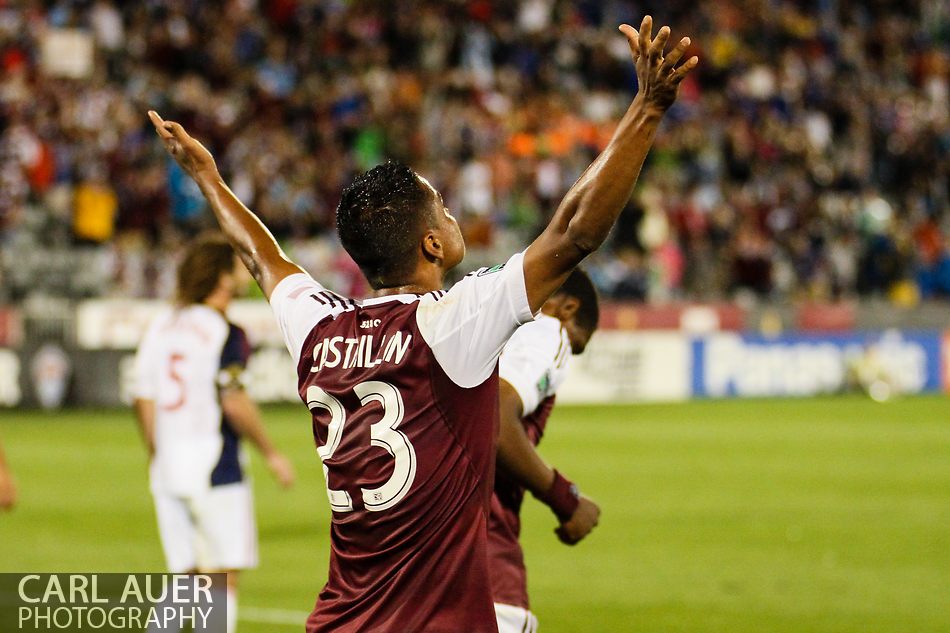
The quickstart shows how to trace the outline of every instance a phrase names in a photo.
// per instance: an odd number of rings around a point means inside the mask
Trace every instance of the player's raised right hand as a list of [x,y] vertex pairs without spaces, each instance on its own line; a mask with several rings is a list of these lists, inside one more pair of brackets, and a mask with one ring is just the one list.
[[154,111],[149,111],[148,115],[155,128],[157,133],[164,143],[166,148],[188,175],[197,181],[201,175],[217,175],[217,168],[212,154],[198,141],[189,135],[180,124],[172,121],[165,121]]
[[675,101],[680,84],[685,77],[698,63],[698,57],[693,56],[680,66],[676,66],[692,42],[689,37],[683,37],[675,47],[664,56],[664,49],[669,39],[671,31],[669,26],[662,26],[654,39],[652,36],[652,17],[648,15],[643,18],[639,32],[626,23],[618,28],[627,38],[633,60],[636,66],[639,88],[638,97],[642,97],[648,105],[662,113],[666,111]]
[[600,508],[593,500],[581,494],[579,498],[579,503],[570,519],[555,530],[556,534],[563,543],[570,545],[574,545],[588,535],[599,522]]

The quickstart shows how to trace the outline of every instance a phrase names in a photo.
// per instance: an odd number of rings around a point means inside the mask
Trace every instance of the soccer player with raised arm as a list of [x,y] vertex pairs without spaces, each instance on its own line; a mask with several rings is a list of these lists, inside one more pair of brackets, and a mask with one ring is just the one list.
[[525,564],[520,542],[520,510],[526,489],[552,509],[561,525],[555,531],[564,544],[574,545],[584,538],[597,524],[600,510],[592,500],[580,494],[575,485],[562,474],[545,463],[535,448],[540,441],[555,403],[556,393],[566,377],[571,355],[582,353],[596,328],[599,316],[597,293],[588,276],[579,268],[572,272],[564,284],[544,305],[535,320],[519,328],[506,344],[499,360],[500,395],[500,429],[497,452],[497,467],[489,521],[488,546],[491,581],[499,633],[532,633],[537,630],[537,619],[529,609]]
[[178,270],[177,305],[154,316],[138,349],[135,365],[134,408],[150,458],[150,484],[168,570],[173,573],[227,572],[227,630],[232,633],[236,628],[238,570],[255,567],[258,559],[257,538],[250,484],[244,469],[239,440],[247,437],[264,456],[268,466],[281,485],[290,486],[295,476],[287,459],[273,447],[262,425],[257,408],[243,388],[242,379],[250,351],[244,330],[228,321],[225,313],[243,273],[230,244],[220,236],[202,238],[190,245]]
[[601,245],[630,196],[665,110],[674,102],[681,81],[699,61],[694,57],[677,66],[690,43],[687,37],[663,55],[671,31],[664,26],[653,39],[651,18],[645,18],[639,31],[622,25],[638,70],[639,90],[608,145],[565,196],[545,231],[525,250],[501,265],[472,273],[446,292],[442,290],[444,276],[463,259],[464,245],[459,227],[437,191],[410,168],[388,163],[363,174],[344,190],[336,213],[340,241],[367,277],[375,296],[361,302],[331,293],[286,257],[261,221],[237,199],[220,176],[211,153],[178,124],[148,113],[167,149],[198,185],[225,233],[269,300],[297,368],[299,395],[312,413],[312,429],[323,464],[329,502],[333,511],[329,578],[307,623],[307,631],[440,632],[477,633],[497,631],[488,570],[487,537],[499,402],[497,359],[510,335],[534,315],[587,255]]

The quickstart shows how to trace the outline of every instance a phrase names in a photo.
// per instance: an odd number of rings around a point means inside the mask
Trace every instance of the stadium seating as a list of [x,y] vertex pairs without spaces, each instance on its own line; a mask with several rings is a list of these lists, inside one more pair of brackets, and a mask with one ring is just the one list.
[[[102,266],[90,268],[90,282],[72,286],[41,272],[49,262],[20,264],[20,256],[4,257],[5,294],[37,291],[164,296],[179,238],[209,223],[200,198],[154,143],[143,111],[154,106],[180,119],[213,145],[239,195],[256,209],[304,263],[336,270],[337,290],[359,293],[362,285],[332,238],[333,211],[340,188],[355,172],[390,156],[409,161],[444,191],[451,207],[462,215],[476,259],[490,261],[531,236],[611,132],[611,125],[633,92],[635,80],[616,23],[638,19],[631,2],[416,2],[413,13],[389,12],[384,5],[291,1],[255,4],[232,2],[224,13],[213,3],[36,3],[27,10],[1,8],[0,30],[7,42],[0,60],[0,244],[19,253],[77,243],[106,253]],[[948,294],[950,285],[942,225],[948,206],[948,162],[931,160],[948,142],[946,39],[926,13],[891,4],[827,3],[817,13],[805,2],[766,4],[748,13],[734,0],[701,4],[672,0],[650,10],[692,37],[703,66],[689,79],[609,251],[590,263],[596,283],[608,295],[630,300],[725,299],[739,292],[755,296],[821,299],[886,293],[912,285],[897,298]],[[44,280],[25,289],[16,282],[17,266],[26,265],[25,277]]]

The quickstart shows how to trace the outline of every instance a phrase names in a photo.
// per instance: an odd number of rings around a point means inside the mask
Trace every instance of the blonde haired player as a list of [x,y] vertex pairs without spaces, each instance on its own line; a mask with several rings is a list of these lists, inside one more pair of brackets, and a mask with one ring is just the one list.
[[222,237],[208,237],[191,244],[178,270],[178,304],[154,317],[139,347],[135,364],[135,411],[150,457],[150,484],[168,570],[173,573],[220,572],[228,573],[228,633],[236,630],[238,570],[255,567],[258,561],[257,537],[250,483],[245,472],[239,438],[248,438],[263,455],[273,475],[286,488],[295,480],[291,464],[272,444],[263,428],[258,410],[243,388],[242,377],[250,351],[244,330],[226,320],[226,310],[239,284],[239,268],[232,248]]

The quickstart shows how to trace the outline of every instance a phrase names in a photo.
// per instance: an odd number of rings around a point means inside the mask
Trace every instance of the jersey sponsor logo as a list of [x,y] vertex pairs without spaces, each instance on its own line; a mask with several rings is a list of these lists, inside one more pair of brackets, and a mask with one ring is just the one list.
[[366,319],[361,321],[359,325],[359,329],[368,329],[372,328],[377,327],[381,324],[381,319]]
[[317,373],[326,368],[350,369],[355,368],[371,368],[386,363],[400,365],[411,345],[412,335],[401,331],[397,331],[393,334],[384,334],[378,340],[371,334],[350,338],[339,336],[325,338],[313,348],[313,363],[310,373]]
[[503,264],[499,264],[489,268],[484,269],[478,272],[476,276],[480,277],[499,272],[499,271],[503,270],[506,264],[504,262]]

